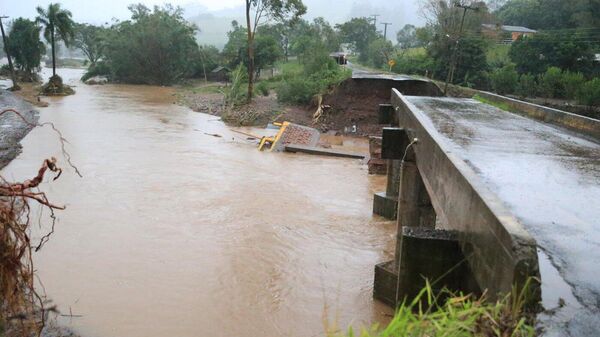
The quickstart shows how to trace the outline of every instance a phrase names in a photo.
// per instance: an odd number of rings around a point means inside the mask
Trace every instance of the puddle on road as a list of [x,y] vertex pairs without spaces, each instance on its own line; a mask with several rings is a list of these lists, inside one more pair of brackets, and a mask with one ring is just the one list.
[[[70,142],[68,149],[85,178],[79,179],[70,169],[57,182],[43,184],[53,202],[68,204],[67,210],[60,213],[56,232],[43,251],[35,255],[36,265],[48,295],[62,312],[83,316],[62,321],[86,337],[243,336],[314,336],[323,334],[322,315],[326,306],[331,317],[339,316],[339,327],[360,326],[387,320],[392,310],[372,299],[373,265],[393,257],[395,224],[371,216],[373,192],[385,189],[385,177],[370,177],[364,164],[357,160],[327,158],[288,154],[260,153],[245,136],[232,132],[213,116],[199,114],[175,105],[172,88],[114,85],[89,87],[77,82],[76,96],[50,100],[50,108],[41,109],[41,121],[53,121]],[[23,141],[24,153],[2,172],[5,177],[19,179],[31,177],[44,159],[52,155],[61,158],[56,138],[49,129],[36,129]],[[81,75],[81,71],[60,69],[60,74],[71,82]],[[221,139],[203,133],[221,134]]]

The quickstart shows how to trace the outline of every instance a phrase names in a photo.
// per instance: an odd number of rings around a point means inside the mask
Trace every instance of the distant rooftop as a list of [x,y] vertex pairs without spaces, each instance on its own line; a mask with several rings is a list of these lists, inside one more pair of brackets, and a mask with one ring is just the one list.
[[230,70],[227,68],[222,66],[218,66],[218,67],[212,70],[212,73],[217,73],[223,71],[229,72],[228,71]]
[[509,32],[528,33],[537,33],[537,31],[525,27],[519,26],[500,25],[490,24],[483,24],[482,26],[491,30],[499,29],[505,31]]

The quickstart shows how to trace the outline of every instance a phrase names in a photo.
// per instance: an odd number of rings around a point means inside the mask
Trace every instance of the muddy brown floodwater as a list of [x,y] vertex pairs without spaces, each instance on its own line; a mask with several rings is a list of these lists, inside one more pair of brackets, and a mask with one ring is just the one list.
[[[375,264],[389,259],[393,253],[395,225],[371,214],[373,192],[384,189],[385,177],[370,177],[362,161],[287,154],[261,153],[243,137],[231,131],[213,116],[196,113],[174,104],[173,89],[157,87],[114,85],[88,87],[75,81],[83,73],[79,70],[60,70],[60,75],[77,87],[75,96],[51,99],[49,108],[41,109],[40,122],[53,121],[70,143],[68,149],[85,178],[79,178],[69,169],[59,181],[42,185],[53,201],[68,204],[67,211],[60,212],[55,234],[41,252],[35,255],[35,262],[47,294],[63,313],[83,316],[60,319],[85,337],[244,336],[253,337],[324,336],[323,313],[343,328],[351,324],[356,327],[387,320],[392,310],[372,299],[373,268]],[[50,156],[60,158],[59,143],[49,129],[36,129],[24,138],[24,152],[1,173],[7,178],[21,179],[34,175],[43,159]],[[203,132],[221,134],[223,138],[207,136]]]

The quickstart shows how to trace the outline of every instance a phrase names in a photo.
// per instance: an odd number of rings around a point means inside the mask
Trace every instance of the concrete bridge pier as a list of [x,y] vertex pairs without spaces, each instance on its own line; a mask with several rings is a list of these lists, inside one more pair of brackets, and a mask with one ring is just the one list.
[[[398,201],[400,178],[400,159],[389,158],[389,153],[385,152],[390,150],[385,148],[384,147],[382,142],[381,153],[381,159],[386,160],[387,162],[387,182],[386,191],[377,193],[374,196],[373,207],[373,213],[391,220],[397,220]],[[397,121],[394,120],[394,110],[391,104],[379,104],[379,124],[397,125]],[[384,128],[384,134],[387,130],[391,130],[394,128]]]
[[406,154],[409,138],[405,130],[398,128],[383,128],[382,157],[388,159],[394,169],[392,174],[388,174],[388,191],[397,191],[398,208],[396,213],[398,226],[396,247],[394,260],[379,264],[375,268],[374,297],[391,306],[395,306],[405,300],[412,301],[426,284],[427,279],[431,284],[436,293],[445,287],[452,290],[462,290],[466,292],[480,292],[470,272],[455,232],[436,229],[436,214],[416,163],[415,152],[410,148]]

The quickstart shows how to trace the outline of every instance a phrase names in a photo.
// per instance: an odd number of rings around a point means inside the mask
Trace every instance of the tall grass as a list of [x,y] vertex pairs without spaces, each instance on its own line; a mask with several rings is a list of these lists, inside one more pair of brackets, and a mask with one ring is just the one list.
[[530,285],[529,280],[519,292],[515,286],[510,294],[495,302],[487,302],[485,294],[481,297],[475,297],[471,295],[460,295],[447,291],[443,291],[438,294],[434,294],[428,281],[426,286],[412,302],[403,302],[398,308],[391,322],[384,329],[379,329],[375,326],[357,333],[351,327],[346,333],[336,332],[329,332],[327,337],[406,337],[432,337],[436,336],[453,337],[473,336],[490,337],[534,337],[536,333],[533,323],[533,314],[526,312]]

